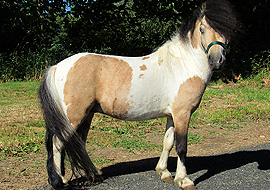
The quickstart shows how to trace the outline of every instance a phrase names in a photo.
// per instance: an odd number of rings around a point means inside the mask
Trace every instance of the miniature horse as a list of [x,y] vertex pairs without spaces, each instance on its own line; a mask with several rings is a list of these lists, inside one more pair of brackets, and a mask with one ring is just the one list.
[[[80,53],[72,56],[49,68],[45,75],[39,90],[39,96],[42,106],[47,130],[46,139],[46,146],[48,154],[47,167],[49,182],[55,189],[64,187],[68,182],[64,177],[65,173],[64,166],[64,157],[67,152],[74,173],[82,175],[93,181],[101,175],[101,171],[96,168],[88,156],[85,146],[87,135],[94,113],[102,113],[119,119],[133,121],[145,120],[162,117],[167,117],[166,133],[164,138],[162,154],[155,170],[164,182],[174,182],[182,189],[195,189],[194,183],[188,178],[185,165],[185,161],[187,150],[187,141],[188,125],[192,114],[197,108],[214,69],[219,68],[225,59],[224,52],[236,25],[236,21],[229,3],[224,0],[208,0],[199,7],[188,21],[183,23],[179,30],[172,38],[150,55],[139,57],[128,57],[105,55],[89,53]],[[167,169],[167,164],[169,153],[175,142],[178,159],[176,173],[174,179]]]

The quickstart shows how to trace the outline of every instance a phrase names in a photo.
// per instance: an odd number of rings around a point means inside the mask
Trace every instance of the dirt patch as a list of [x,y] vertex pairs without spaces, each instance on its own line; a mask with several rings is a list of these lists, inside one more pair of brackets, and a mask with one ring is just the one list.
[[238,149],[242,147],[254,146],[266,143],[270,143],[270,123],[266,122],[262,122],[260,123],[254,123],[247,125],[242,128],[238,129],[221,129],[214,127],[209,126],[202,129],[190,129],[197,133],[197,132],[205,137],[201,144],[194,144],[189,146],[188,156],[205,156],[213,154],[218,154]]
[[45,159],[46,155],[44,154],[29,154],[31,155],[27,155],[20,157],[8,157],[4,159],[1,160],[0,165],[0,174],[1,178],[0,183],[0,189],[17,189],[15,190],[22,189],[33,189],[34,187],[44,185],[45,182],[46,184],[47,175],[46,177]]

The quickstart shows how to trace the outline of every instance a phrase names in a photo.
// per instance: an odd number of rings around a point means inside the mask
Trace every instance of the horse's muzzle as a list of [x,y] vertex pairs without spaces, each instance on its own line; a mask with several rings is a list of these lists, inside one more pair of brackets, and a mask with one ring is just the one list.
[[208,62],[211,69],[219,69],[221,65],[225,62],[225,56],[222,54],[210,54],[208,57]]

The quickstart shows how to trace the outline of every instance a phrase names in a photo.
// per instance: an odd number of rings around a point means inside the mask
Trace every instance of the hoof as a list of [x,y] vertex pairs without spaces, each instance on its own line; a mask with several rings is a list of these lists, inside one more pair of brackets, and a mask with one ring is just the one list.
[[62,177],[62,180],[64,185],[68,184],[68,183],[69,179],[68,181],[65,177]]
[[174,183],[174,179],[171,175],[163,178],[160,179],[165,183]]
[[181,189],[186,190],[197,190],[197,189],[194,185],[191,185],[187,186]]
[[102,174],[103,176],[103,172],[99,169],[97,169],[97,174],[101,176]]
[[171,174],[166,168],[165,170],[161,170],[157,168],[156,167],[156,171],[161,178],[161,180],[165,183],[174,183],[174,179]]

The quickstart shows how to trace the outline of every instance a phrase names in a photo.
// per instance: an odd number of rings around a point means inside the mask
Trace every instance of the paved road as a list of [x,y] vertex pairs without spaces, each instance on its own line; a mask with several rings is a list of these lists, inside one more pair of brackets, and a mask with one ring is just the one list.
[[[236,189],[241,190],[266,190],[270,189],[270,143],[253,147],[243,148],[236,151],[222,154],[203,157],[193,157],[187,158],[187,165],[189,176],[195,183],[197,188],[200,190],[223,190],[228,189],[232,190]],[[83,189],[100,190],[138,190],[142,189],[147,190],[169,190],[178,189],[176,185],[172,184],[166,184],[161,181],[153,169],[158,161],[158,158],[153,158],[131,162],[120,163],[109,167],[103,168],[103,172],[106,176],[106,179],[101,183],[95,186],[89,187]],[[170,171],[175,171],[176,165],[176,158],[170,158],[168,167]],[[47,187],[38,188],[36,189],[43,190],[48,189]]]

